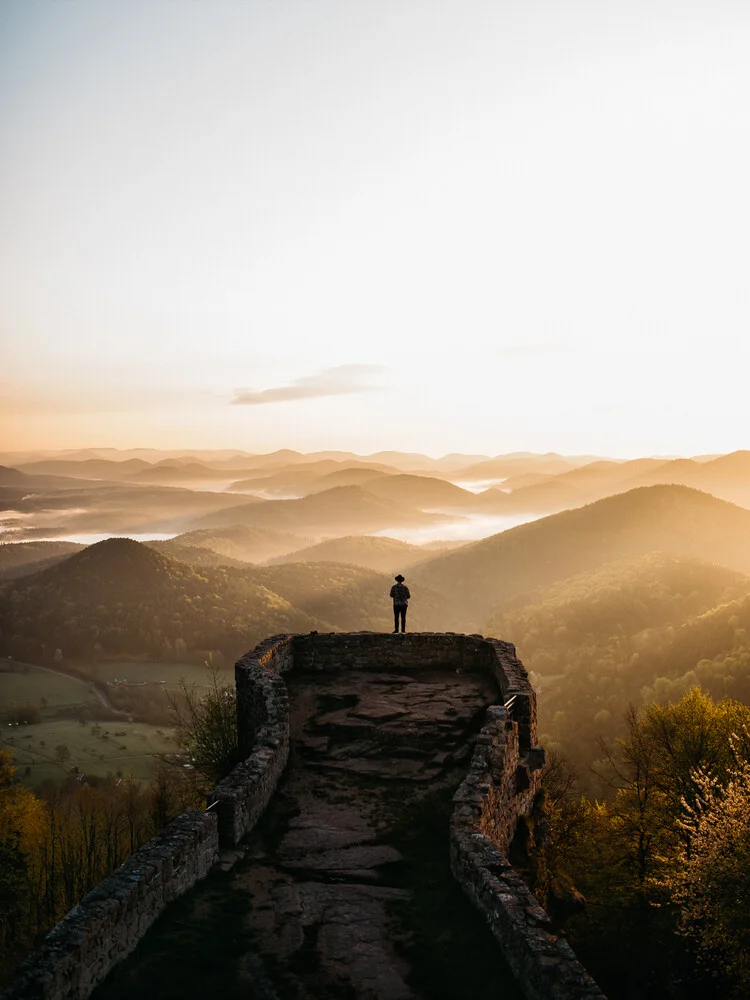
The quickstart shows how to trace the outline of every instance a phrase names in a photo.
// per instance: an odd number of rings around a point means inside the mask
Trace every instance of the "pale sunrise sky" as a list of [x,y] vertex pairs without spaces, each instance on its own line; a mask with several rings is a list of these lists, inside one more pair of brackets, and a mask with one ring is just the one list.
[[750,358],[750,5],[744,0],[481,0],[0,0],[0,449],[101,446],[185,448],[415,450],[431,453],[531,450],[618,455],[718,453],[748,446]]

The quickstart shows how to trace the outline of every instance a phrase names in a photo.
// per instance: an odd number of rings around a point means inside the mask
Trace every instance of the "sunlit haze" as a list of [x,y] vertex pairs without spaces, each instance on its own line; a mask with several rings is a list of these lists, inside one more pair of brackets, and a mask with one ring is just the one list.
[[725,452],[745,446],[748,415],[750,224],[750,6],[737,0],[592,2],[301,0],[189,3],[132,0],[128,4],[7,0],[0,8],[2,307],[0,447],[10,449],[98,446],[180,448],[408,450],[501,453],[525,449],[620,456]]

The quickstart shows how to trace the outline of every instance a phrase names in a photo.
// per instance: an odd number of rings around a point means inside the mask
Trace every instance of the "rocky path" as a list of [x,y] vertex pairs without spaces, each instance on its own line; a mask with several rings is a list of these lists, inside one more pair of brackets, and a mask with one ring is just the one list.
[[493,939],[452,878],[448,862],[448,820],[453,792],[459,783],[486,705],[497,700],[497,693],[481,677],[440,670],[398,673],[354,672],[292,676],[290,686],[293,750],[289,768],[265,815],[231,870],[217,872],[167,911],[134,953],[97,991],[95,1000],[121,1000],[146,995],[162,997],[242,997],[251,1000],[448,1000],[476,998],[516,1000],[520,995]]

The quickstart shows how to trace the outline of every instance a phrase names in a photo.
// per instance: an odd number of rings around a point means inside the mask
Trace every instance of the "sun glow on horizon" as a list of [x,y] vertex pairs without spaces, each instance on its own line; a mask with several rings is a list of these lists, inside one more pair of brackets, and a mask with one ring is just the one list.
[[731,2],[636,2],[621,6],[449,0],[438,7],[415,0],[384,10],[375,0],[192,5],[137,1],[125,6],[43,1],[35,5],[7,4],[0,13],[0,80],[5,96],[0,222],[6,239],[0,281],[4,312],[0,396],[0,448],[153,447],[380,451],[505,453],[526,450],[617,456],[728,452],[743,447],[750,408],[745,385],[748,357],[747,232],[750,222],[749,8]]

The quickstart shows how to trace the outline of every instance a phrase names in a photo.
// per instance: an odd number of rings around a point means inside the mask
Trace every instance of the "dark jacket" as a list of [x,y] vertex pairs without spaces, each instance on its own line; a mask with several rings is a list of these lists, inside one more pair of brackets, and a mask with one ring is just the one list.
[[393,600],[394,605],[408,605],[408,600],[410,597],[410,592],[407,586],[401,583],[395,583],[390,590],[390,596]]

